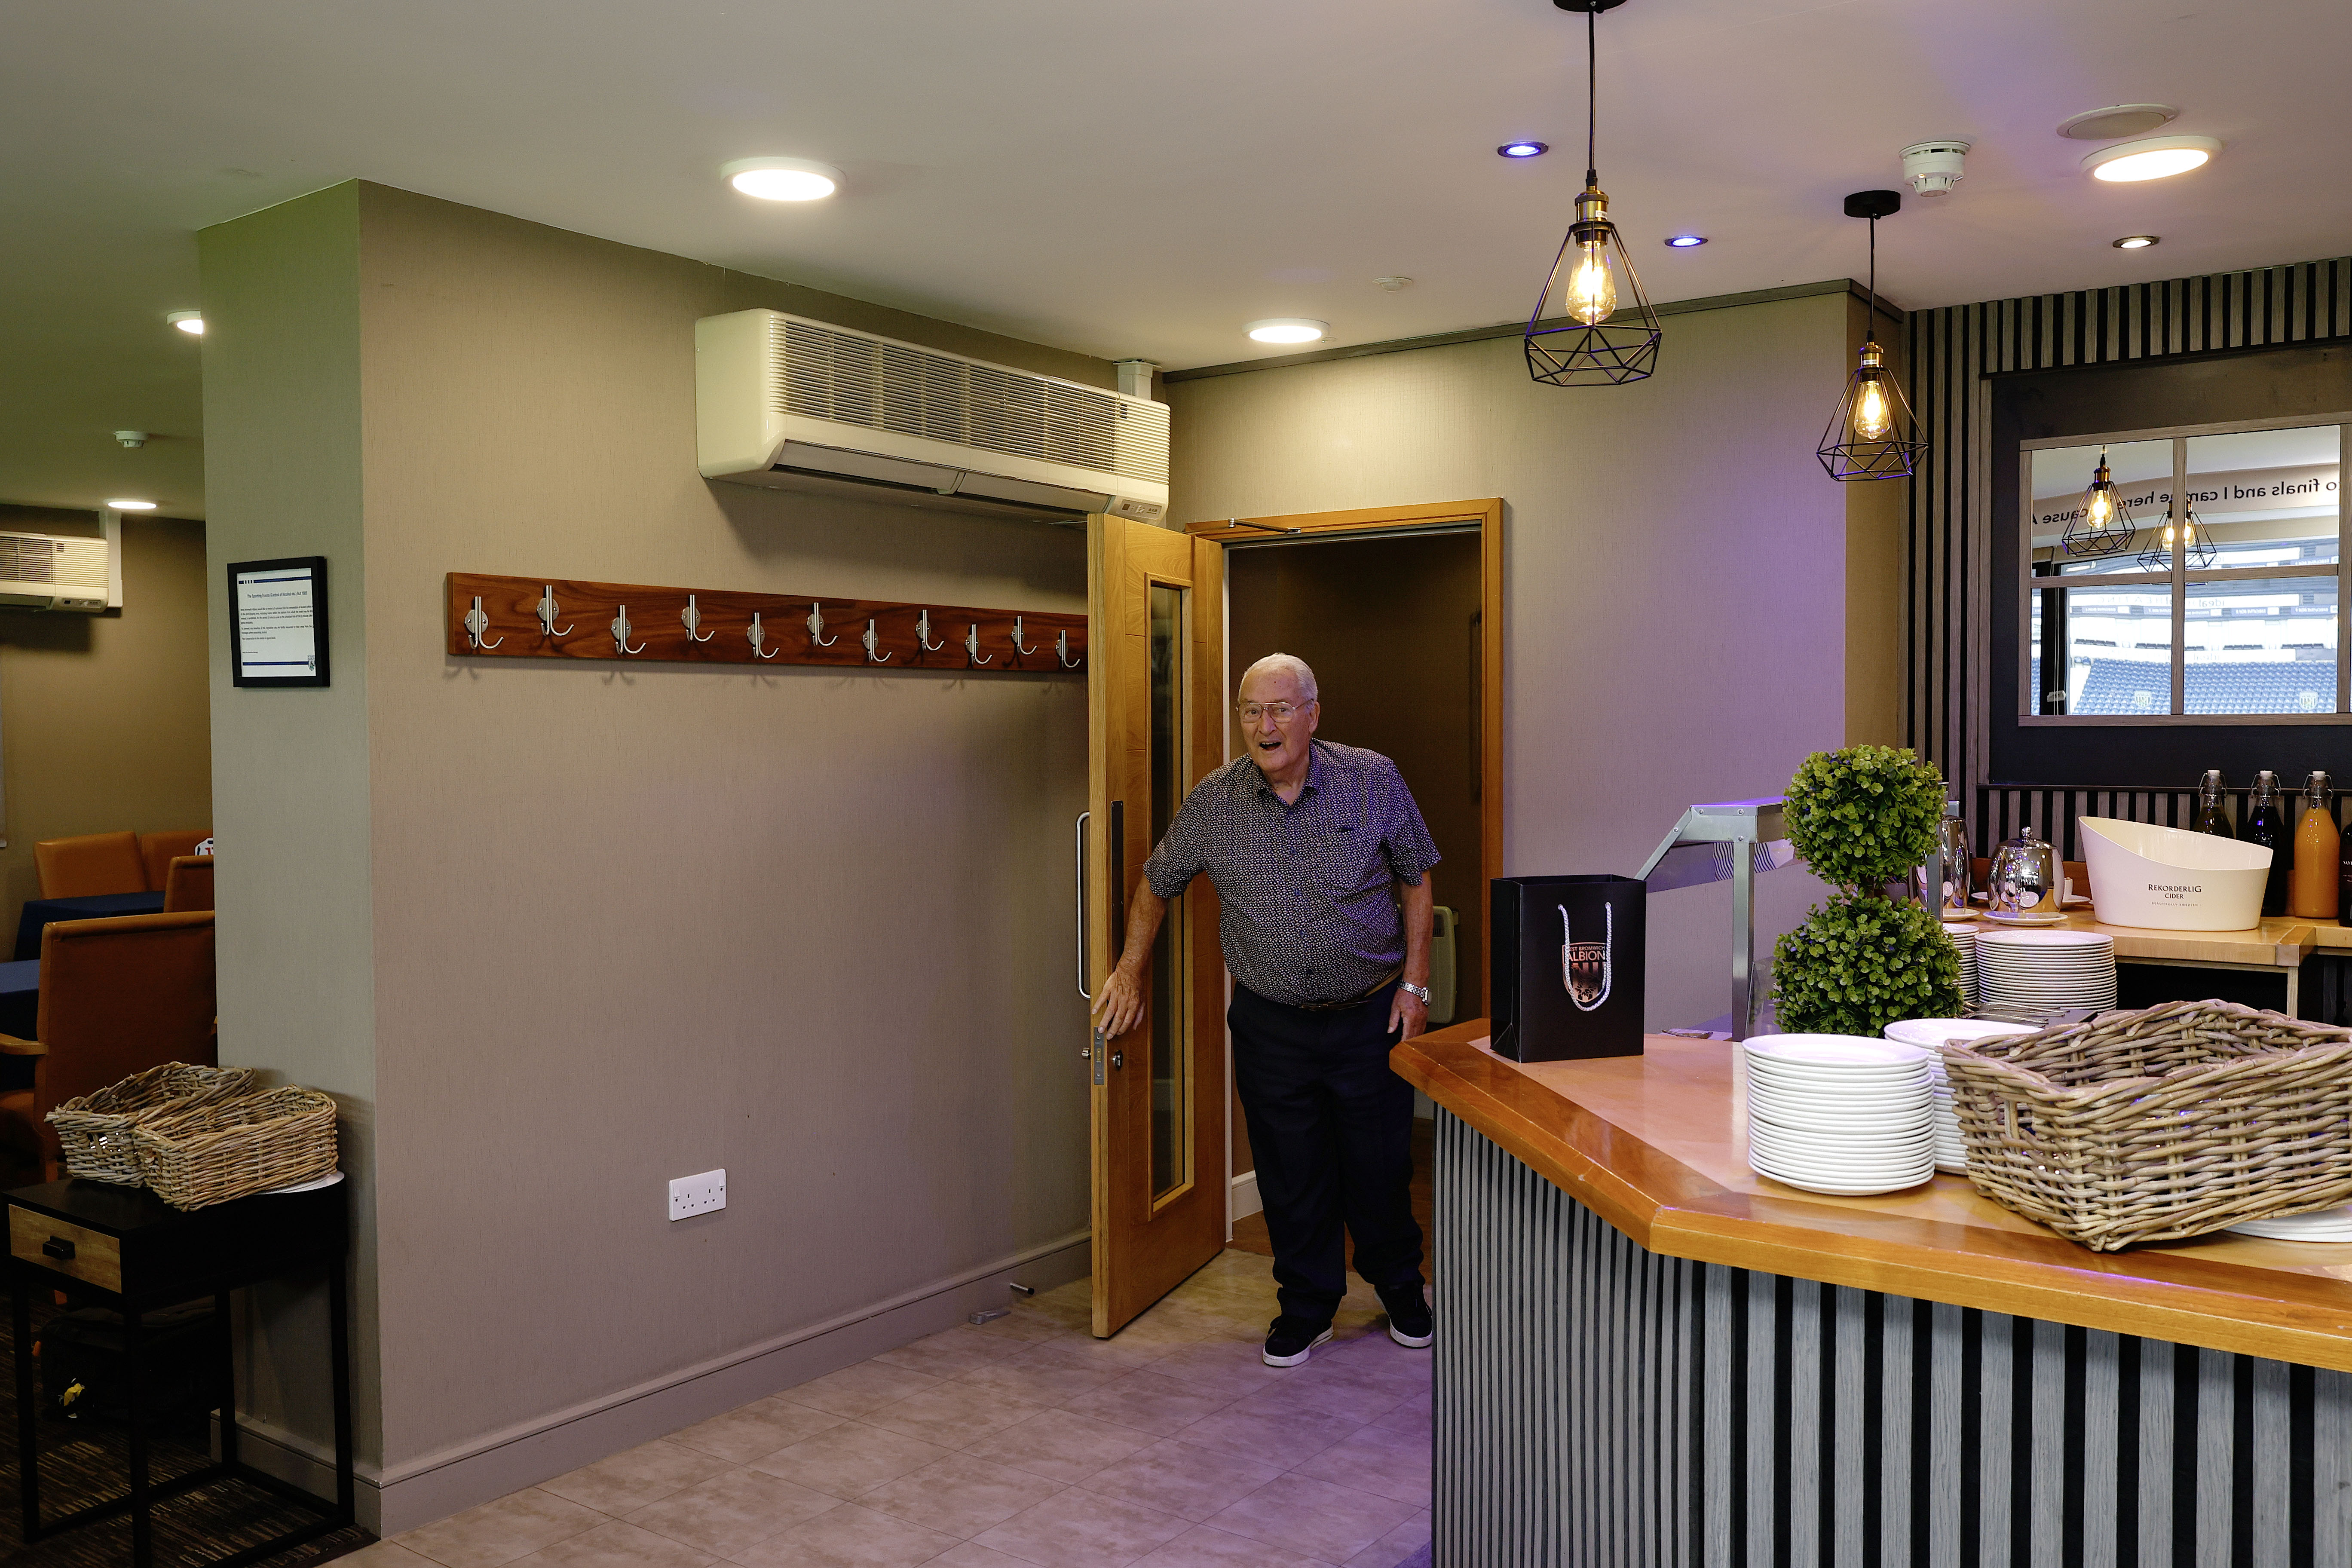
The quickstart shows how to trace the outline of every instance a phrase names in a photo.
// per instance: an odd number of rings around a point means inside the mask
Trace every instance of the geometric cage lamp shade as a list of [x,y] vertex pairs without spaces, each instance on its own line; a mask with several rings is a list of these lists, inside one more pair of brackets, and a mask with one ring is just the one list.
[[1869,219],[1870,264],[1865,339],[1817,448],[1817,456],[1832,480],[1843,481],[1910,479],[1928,444],[1917,437],[1915,418],[1900,385],[1886,364],[1885,352],[1875,340],[1875,226],[1878,219],[1900,210],[1900,192],[1875,189],[1849,195],[1843,205],[1846,216]]

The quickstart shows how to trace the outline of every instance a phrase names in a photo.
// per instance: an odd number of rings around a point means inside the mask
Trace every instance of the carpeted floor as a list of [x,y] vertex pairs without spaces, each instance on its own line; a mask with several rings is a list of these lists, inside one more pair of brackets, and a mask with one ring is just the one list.
[[[312,1517],[262,1489],[231,1479],[162,1503],[153,1510],[154,1560],[159,1568],[199,1564],[272,1537]],[[0,1561],[9,1568],[122,1568],[131,1562],[130,1521],[120,1518],[85,1526],[26,1547],[22,1543],[16,1429],[14,1346],[7,1318],[0,1313]],[[124,1435],[120,1427],[89,1422],[42,1422],[39,1472],[44,1516],[52,1518],[83,1504],[124,1494],[128,1489]],[[205,1427],[198,1423],[150,1440],[151,1473],[157,1481],[185,1474],[207,1462]],[[374,1538],[353,1527],[263,1560],[264,1568],[308,1568],[363,1546]],[[56,1310],[42,1300],[34,1309],[36,1333]]]

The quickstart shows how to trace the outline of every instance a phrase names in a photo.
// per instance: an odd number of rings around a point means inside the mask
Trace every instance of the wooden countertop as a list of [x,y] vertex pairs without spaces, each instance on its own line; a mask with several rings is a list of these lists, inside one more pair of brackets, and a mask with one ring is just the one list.
[[2352,930],[2336,921],[2321,921],[2284,917],[2266,918],[2254,928],[2238,931],[2177,931],[2109,924],[2098,921],[2095,910],[2069,911],[2060,927],[2013,928],[1981,920],[1958,928],[1985,932],[2004,929],[2068,929],[2096,931],[2113,938],[2118,960],[2160,959],[2189,963],[2242,964],[2285,968],[2295,966],[2318,949],[2352,949]]
[[1960,1177],[1938,1174],[1929,1185],[1885,1197],[1850,1198],[1808,1194],[1755,1174],[1746,1167],[1744,1100],[1731,1044],[1652,1036],[1643,1058],[1518,1065],[1491,1053],[1483,1018],[1420,1037],[1391,1053],[1394,1068],[1436,1101],[1647,1249],[1661,1254],[2327,1368],[2352,1372],[2352,1245],[2301,1245],[2237,1236],[2096,1254],[1990,1203]]

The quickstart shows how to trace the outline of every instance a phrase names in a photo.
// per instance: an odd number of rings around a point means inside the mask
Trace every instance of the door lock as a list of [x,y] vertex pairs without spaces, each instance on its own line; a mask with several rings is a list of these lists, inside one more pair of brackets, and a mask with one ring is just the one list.
[[1111,1058],[1111,1065],[1114,1069],[1123,1068],[1123,1052],[1113,1052]]

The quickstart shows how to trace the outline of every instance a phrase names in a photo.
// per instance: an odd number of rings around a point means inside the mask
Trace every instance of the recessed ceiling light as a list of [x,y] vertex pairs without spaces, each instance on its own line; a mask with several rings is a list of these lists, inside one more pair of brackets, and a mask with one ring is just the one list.
[[201,311],[194,310],[173,310],[166,315],[166,321],[189,334],[200,336],[204,334],[205,325]]
[[1664,244],[1670,247],[1678,248],[1694,248],[1708,243],[1706,237],[1690,234],[1672,236],[1664,240]]
[[1292,344],[1316,342],[1323,338],[1328,330],[1328,323],[1321,321],[1301,318],[1268,318],[1247,322],[1244,330],[1251,340],[1269,343]]
[[2170,106],[2158,104],[2131,104],[2106,107],[2071,116],[2057,126],[2055,133],[2074,140],[2100,141],[2143,135],[2172,121],[2179,111]]
[[2109,182],[2138,182],[2173,176],[2200,167],[2222,149],[2222,143],[2215,138],[2193,135],[2168,135],[2119,143],[2086,155],[2082,165],[2100,180]]
[[1548,143],[1535,141],[1519,141],[1507,142],[1497,147],[1496,153],[1503,157],[1516,159],[1530,158],[1541,155],[1549,151]]
[[2118,238],[2112,242],[2115,247],[2128,250],[2150,247],[2160,243],[2160,237],[2152,235],[2136,235]]
[[104,507],[120,511],[141,511],[155,510],[158,503],[148,500],[118,498],[106,500],[103,503]]
[[829,164],[801,158],[749,158],[735,160],[722,165],[721,174],[740,193],[761,199],[777,201],[807,201],[832,195],[843,182],[842,172]]

